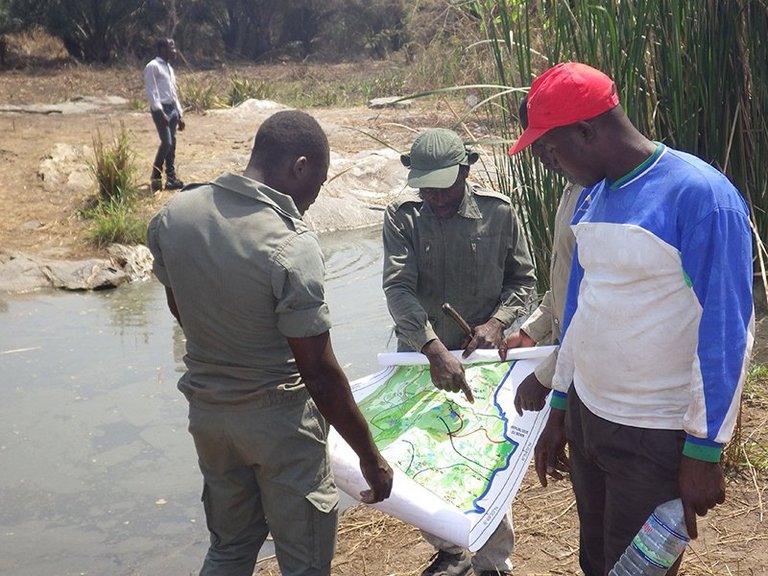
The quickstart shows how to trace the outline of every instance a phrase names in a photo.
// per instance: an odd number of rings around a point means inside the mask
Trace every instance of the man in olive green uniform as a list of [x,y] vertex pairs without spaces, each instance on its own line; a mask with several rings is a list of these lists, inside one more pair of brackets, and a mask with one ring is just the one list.
[[328,424],[333,425],[360,458],[360,468],[371,489],[360,494],[364,502],[378,502],[389,496],[393,471],[379,453],[333,353],[329,335],[331,324],[324,296],[324,265],[317,238],[300,219],[316,198],[328,172],[329,150],[326,136],[313,117],[298,111],[283,111],[271,116],[259,127],[245,175],[224,174],[212,182],[187,188],[162,208],[149,224],[148,243],[154,257],[154,273],[166,288],[169,308],[182,326],[187,340],[186,368],[178,386],[189,401],[189,429],[195,444],[204,481],[203,500],[211,543],[200,575],[206,576],[250,576],[268,532],[272,535],[282,575],[328,576],[336,538],[338,499],[326,446]]
[[[450,129],[425,130],[414,142],[410,154],[403,157],[403,163],[409,167],[408,185],[419,190],[419,194],[409,194],[387,206],[383,228],[384,254],[383,285],[390,313],[393,317],[400,351],[420,351],[429,358],[432,381],[439,388],[456,392],[466,384],[462,363],[448,351],[458,349],[466,343],[466,356],[477,348],[502,347],[505,329],[522,314],[535,283],[531,261],[524,236],[508,197],[466,183],[470,165],[478,159],[477,154],[466,149],[460,137]],[[515,544],[510,512],[489,541],[471,558],[468,551],[430,535],[424,537],[439,549],[431,565],[423,572],[423,576],[462,576],[472,569],[481,576],[511,573],[510,555]],[[472,335],[469,339],[441,309],[444,302],[450,303],[472,326]]]

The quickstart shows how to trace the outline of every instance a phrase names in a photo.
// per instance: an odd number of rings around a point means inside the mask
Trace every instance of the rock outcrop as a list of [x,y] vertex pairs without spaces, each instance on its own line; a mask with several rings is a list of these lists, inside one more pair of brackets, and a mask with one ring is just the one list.
[[128,282],[147,278],[151,269],[152,256],[146,246],[125,246],[116,244],[108,248],[109,258],[78,261],[47,259],[19,253],[0,250],[0,292],[13,293],[23,293],[45,288],[53,288],[69,290],[94,290],[112,288]]

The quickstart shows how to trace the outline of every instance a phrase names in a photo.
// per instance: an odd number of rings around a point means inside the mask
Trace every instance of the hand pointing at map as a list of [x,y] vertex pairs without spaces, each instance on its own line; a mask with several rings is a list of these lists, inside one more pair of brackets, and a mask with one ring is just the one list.
[[[431,379],[433,383],[437,388],[452,392],[456,392],[469,390],[466,380],[464,368],[460,360],[451,354],[442,342],[438,339],[434,339],[429,342],[423,347],[422,352],[429,359]],[[468,400],[472,401],[472,396],[470,391],[468,395]]]

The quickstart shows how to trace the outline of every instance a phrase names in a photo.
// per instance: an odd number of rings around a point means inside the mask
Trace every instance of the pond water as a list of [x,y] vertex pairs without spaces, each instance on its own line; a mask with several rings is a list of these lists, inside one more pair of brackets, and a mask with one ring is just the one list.
[[[184,336],[167,310],[162,286],[153,279],[111,291],[83,293],[41,292],[0,301],[0,573],[17,576],[197,574],[209,541],[199,496],[202,484],[192,441],[187,432],[187,403],[175,385],[183,367]],[[378,228],[321,236],[327,267],[326,289],[333,320],[332,338],[337,357],[351,379],[379,370],[376,352],[396,349],[381,286],[381,242]]]

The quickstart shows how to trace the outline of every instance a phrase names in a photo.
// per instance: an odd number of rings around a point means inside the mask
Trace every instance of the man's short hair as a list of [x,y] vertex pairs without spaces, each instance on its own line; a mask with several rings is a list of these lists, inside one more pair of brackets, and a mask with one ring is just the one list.
[[264,121],[257,131],[249,165],[256,166],[268,174],[275,166],[281,166],[287,161],[292,162],[299,157],[304,156],[314,165],[328,160],[329,152],[329,145],[327,137],[321,126],[313,117],[306,113],[298,110],[288,110],[275,113]]
[[172,43],[175,41],[171,38],[163,37],[164,38],[159,38],[156,43],[156,48],[157,52],[160,52],[163,48],[167,48]]

